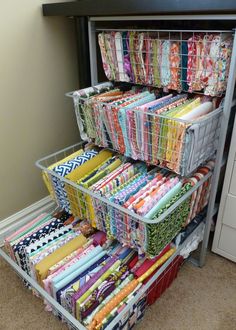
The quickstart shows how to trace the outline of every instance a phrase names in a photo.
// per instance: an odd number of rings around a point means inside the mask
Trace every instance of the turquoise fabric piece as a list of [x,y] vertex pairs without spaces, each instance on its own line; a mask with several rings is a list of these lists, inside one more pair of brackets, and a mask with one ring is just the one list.
[[182,185],[182,183],[180,182],[175,186],[161,198],[157,204],[145,215],[145,218],[150,219],[152,219],[158,211],[166,205],[176,194],[180,192]]
[[86,255],[80,259],[74,264],[70,267],[63,271],[52,279],[52,281],[53,285],[57,283],[69,275],[82,266],[98,254],[103,251],[102,247],[101,246],[97,246],[90,252]]
[[78,276],[88,268],[91,266],[106,254],[107,252],[103,250],[99,254],[98,252],[90,259],[88,261],[87,257],[85,261],[82,265],[79,266],[70,273],[65,277],[55,283],[52,283],[52,290],[54,298],[56,299],[56,292],[61,289],[69,283],[75,278]]

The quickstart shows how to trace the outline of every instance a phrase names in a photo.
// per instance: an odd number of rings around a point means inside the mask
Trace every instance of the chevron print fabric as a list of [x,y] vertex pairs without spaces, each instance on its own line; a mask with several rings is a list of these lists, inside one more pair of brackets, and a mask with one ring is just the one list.
[[[89,150],[80,155],[57,166],[53,169],[54,172],[62,177],[64,177],[83,164],[98,154],[98,151],[94,150]],[[65,183],[58,178],[54,176],[52,176],[52,180],[54,188],[56,199],[59,206],[64,209],[68,212],[70,212],[70,208],[69,205],[70,205],[67,199],[67,194],[65,188]]]

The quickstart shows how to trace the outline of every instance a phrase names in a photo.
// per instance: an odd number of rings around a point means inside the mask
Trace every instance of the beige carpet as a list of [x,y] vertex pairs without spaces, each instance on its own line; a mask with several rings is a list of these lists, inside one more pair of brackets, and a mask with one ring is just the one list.
[[[177,278],[172,285],[164,294],[147,312],[144,319],[135,329],[140,330],[236,330],[236,264],[211,253],[208,253],[206,266],[202,269],[197,268],[189,263],[185,263],[180,272]],[[4,261],[0,258],[0,330],[63,330],[68,328],[50,314],[44,311],[44,307],[41,301],[32,295],[24,286],[18,277]]]

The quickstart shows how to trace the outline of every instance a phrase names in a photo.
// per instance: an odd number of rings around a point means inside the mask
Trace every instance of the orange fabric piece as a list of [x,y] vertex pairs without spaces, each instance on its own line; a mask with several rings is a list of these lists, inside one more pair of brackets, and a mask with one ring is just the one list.
[[104,318],[124,299],[136,288],[139,284],[138,280],[134,279],[128,284],[113,298],[94,316],[93,320],[90,324],[88,328],[90,330],[95,330],[97,325],[97,324],[101,323]]

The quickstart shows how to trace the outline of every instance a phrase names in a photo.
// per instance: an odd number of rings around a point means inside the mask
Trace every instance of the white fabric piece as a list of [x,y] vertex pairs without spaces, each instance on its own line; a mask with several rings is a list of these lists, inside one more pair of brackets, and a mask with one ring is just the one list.
[[217,148],[219,137],[220,126],[221,112],[221,108],[206,115],[188,128],[185,138],[185,148],[182,163],[182,165],[186,167],[181,169],[181,174],[185,175],[194,171],[200,164],[208,159],[213,156]]
[[205,226],[203,226],[202,231],[194,235],[193,236],[192,238],[180,252],[180,255],[183,256],[184,259],[188,258],[191,252],[197,249],[200,242],[202,241],[204,233]]

